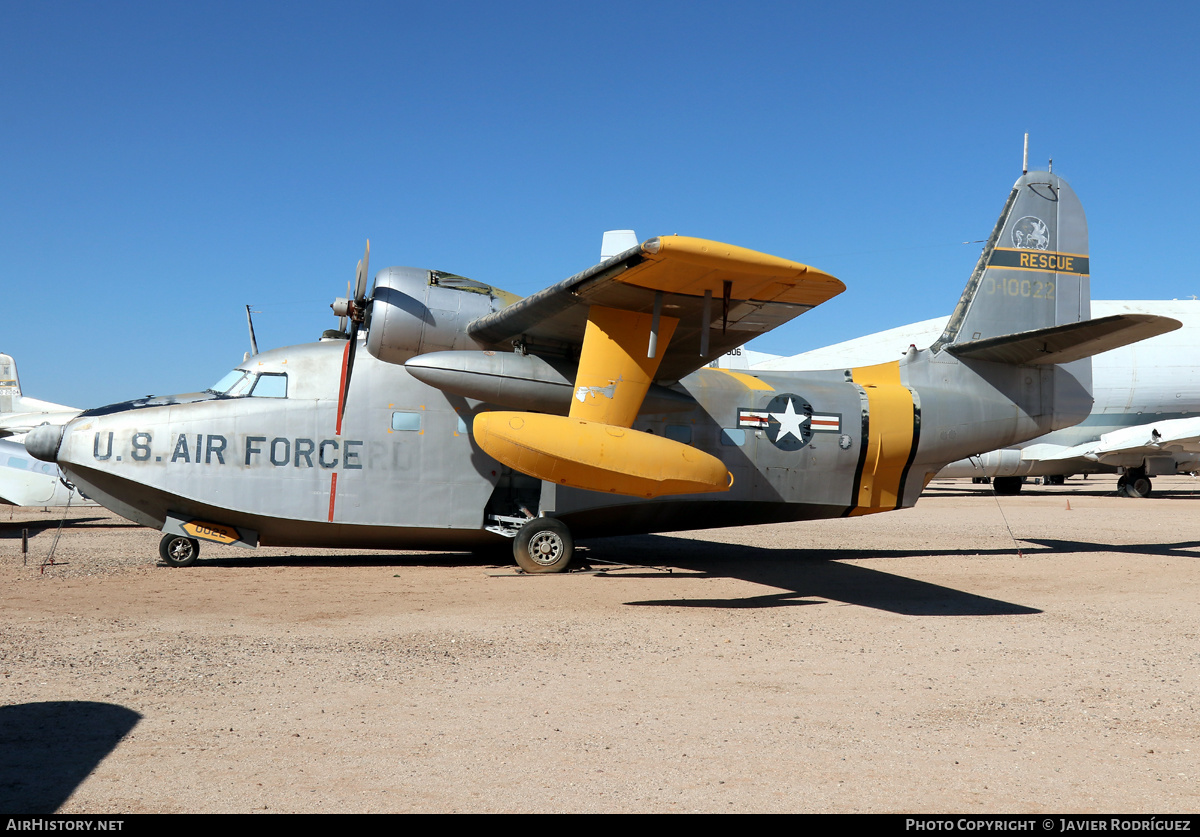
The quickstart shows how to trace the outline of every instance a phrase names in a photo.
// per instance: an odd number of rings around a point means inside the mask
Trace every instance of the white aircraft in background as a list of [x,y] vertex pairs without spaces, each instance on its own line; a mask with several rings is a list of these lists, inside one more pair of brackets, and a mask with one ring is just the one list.
[[22,396],[15,360],[10,355],[0,354],[0,504],[35,507],[77,505],[89,502],[62,482],[57,465],[38,461],[28,454],[22,441],[28,431],[41,424],[63,425],[79,414],[79,409]]
[[43,507],[73,505],[81,505],[89,503],[62,482],[56,465],[39,461],[30,456],[22,443],[0,438],[0,504],[28,507]]
[[[1019,493],[1026,476],[1044,476],[1057,483],[1072,474],[1114,472],[1121,474],[1117,487],[1124,496],[1145,497],[1151,492],[1151,476],[1200,471],[1200,300],[1147,301],[1092,301],[1092,316],[1098,318],[1116,314],[1150,314],[1170,317],[1184,323],[1181,329],[1093,356],[1094,405],[1089,417],[1081,423],[1012,448],[989,452],[950,464],[937,475],[941,477],[990,477],[998,494]],[[948,318],[943,316],[788,357],[775,356],[742,350],[745,357],[719,359],[720,365],[760,372],[846,368],[893,360],[913,347],[926,348],[941,335]]]
[[0,437],[21,437],[35,426],[45,423],[62,425],[82,412],[75,408],[35,399],[22,395],[15,360],[7,354],[0,354]]

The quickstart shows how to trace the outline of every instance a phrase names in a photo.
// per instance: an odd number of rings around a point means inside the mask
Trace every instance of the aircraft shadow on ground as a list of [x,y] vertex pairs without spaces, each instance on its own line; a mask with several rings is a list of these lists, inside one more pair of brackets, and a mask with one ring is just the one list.
[[[809,605],[834,601],[909,615],[1031,615],[1041,610],[845,562],[850,561],[956,556],[1002,557],[1015,555],[1016,547],[975,550],[953,549],[886,549],[882,550],[773,548],[717,543],[665,535],[646,535],[586,541],[578,554],[578,564],[613,579],[630,578],[679,579],[667,569],[687,571],[687,578],[735,578],[776,588],[783,592],[740,598],[718,599],[678,598],[627,602],[632,606],[655,606],[733,608],[760,608]],[[202,571],[206,567],[243,568],[297,567],[374,567],[401,570],[406,567],[495,567],[507,573],[513,566],[507,549],[483,554],[432,552],[400,554],[383,552],[342,555],[299,555],[203,559],[194,567],[180,572]],[[1200,557],[1200,541],[1123,545],[1025,537],[1020,548],[1027,553],[1062,555],[1113,552],[1135,556]]]
[[0,809],[10,816],[33,816],[53,814],[142,718],[141,714],[120,705],[82,701],[57,701],[0,706]]
[[[693,540],[652,535],[617,540],[625,561],[635,564],[658,563],[689,571],[689,578],[735,578],[779,589],[783,592],[743,598],[719,599],[693,599],[681,598],[627,602],[633,606],[656,606],[730,608],[763,608],[819,604],[834,601],[907,615],[935,616],[1032,615],[1040,610],[845,562],[850,559],[926,556],[939,553],[926,550],[878,550],[768,548],[727,544],[701,543]],[[961,550],[948,550],[941,554],[963,554]],[[1011,554],[1011,550],[998,550],[998,554]]]
[[[1015,555],[1015,547],[984,550],[938,549],[898,549],[884,550],[767,548],[725,544],[703,544],[687,539],[653,535],[611,540],[610,545],[620,549],[630,564],[657,563],[697,573],[702,577],[732,577],[790,591],[743,599],[717,600],[676,599],[628,603],[641,606],[744,607],[773,607],[815,603],[813,599],[831,600],[908,615],[1028,615],[1043,612],[1036,609],[844,562],[850,560],[951,556],[1001,557]],[[1026,553],[1067,555],[1106,552],[1137,556],[1200,558],[1200,541],[1128,545],[1034,538],[1025,538],[1020,549]]]
[[[784,592],[749,597],[712,600],[678,598],[626,603],[632,606],[660,606],[730,608],[759,608],[821,604],[827,599],[910,615],[1023,615],[1041,612],[1035,609],[843,562],[849,559],[963,554],[961,550],[889,550],[885,551],[777,549],[714,543],[661,535],[648,535],[588,541],[578,555],[578,564],[614,578],[683,578],[658,568],[685,570],[688,578],[735,578],[780,589]],[[187,572],[207,567],[368,567],[397,568],[423,566],[446,567],[497,567],[507,571],[513,564],[509,554],[476,555],[459,553],[367,554],[339,556],[313,555],[208,559],[202,560]],[[1011,549],[978,554],[1013,554]]]
[[1114,553],[1136,556],[1147,556],[1200,558],[1200,541],[1187,541],[1157,544],[1129,544],[1093,543],[1042,538],[1022,538],[1022,543],[1038,545],[1055,554]]

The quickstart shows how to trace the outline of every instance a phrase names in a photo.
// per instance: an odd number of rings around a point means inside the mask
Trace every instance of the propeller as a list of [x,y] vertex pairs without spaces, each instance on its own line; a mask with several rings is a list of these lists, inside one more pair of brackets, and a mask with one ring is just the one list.
[[340,436],[343,416],[351,379],[353,365],[358,339],[358,332],[365,319],[366,312],[370,301],[366,295],[367,283],[369,271],[369,239],[363,257],[358,263],[354,287],[352,296],[350,283],[347,284],[347,298],[337,298],[331,306],[335,315],[341,317],[340,330],[345,331],[346,319],[350,322],[349,340],[344,353],[337,416],[336,434]]

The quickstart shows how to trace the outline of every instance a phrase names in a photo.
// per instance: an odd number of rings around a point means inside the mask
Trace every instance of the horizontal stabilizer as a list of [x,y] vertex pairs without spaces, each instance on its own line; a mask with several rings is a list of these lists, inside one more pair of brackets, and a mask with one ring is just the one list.
[[1019,365],[1065,364],[1178,329],[1182,324],[1177,320],[1165,317],[1137,314],[1123,314],[1071,323],[997,337],[954,344],[947,347],[948,351],[961,358]]

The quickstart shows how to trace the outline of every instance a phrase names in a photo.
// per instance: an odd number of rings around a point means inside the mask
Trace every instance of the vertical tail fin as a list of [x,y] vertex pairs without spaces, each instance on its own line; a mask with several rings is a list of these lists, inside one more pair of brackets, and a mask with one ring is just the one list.
[[[1088,235],[1083,208],[1070,186],[1054,174],[1031,171],[1017,180],[946,329],[927,352],[913,350],[899,365],[900,380],[913,392],[913,431],[903,408],[892,408],[892,432],[902,453],[912,437],[920,440],[901,472],[898,453],[888,459],[886,443],[875,472],[887,480],[900,473],[898,495],[902,505],[911,505],[942,463],[1017,444],[1083,421],[1092,409],[1092,355],[1180,326],[1168,318],[1123,314],[1092,320],[1090,314]],[[854,369],[854,381],[882,380],[881,373]],[[874,398],[887,394],[885,387],[875,383]],[[875,404],[871,403],[871,422],[875,424]]]
[[1077,196],[1066,182],[1050,172],[1031,172],[1018,178],[957,306],[940,338],[930,348],[937,352],[947,346],[1072,323],[1090,318],[1088,235],[1085,214]]

